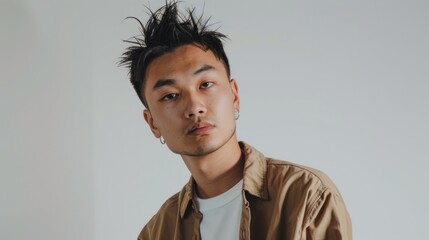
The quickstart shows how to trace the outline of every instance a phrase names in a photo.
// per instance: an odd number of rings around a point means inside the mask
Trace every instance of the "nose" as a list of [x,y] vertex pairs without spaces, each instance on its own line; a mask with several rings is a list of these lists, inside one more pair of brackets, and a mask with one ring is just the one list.
[[185,117],[189,119],[193,118],[197,118],[204,115],[205,114],[207,110],[203,100],[199,95],[198,97],[198,93],[189,93],[185,102],[185,109],[184,111]]

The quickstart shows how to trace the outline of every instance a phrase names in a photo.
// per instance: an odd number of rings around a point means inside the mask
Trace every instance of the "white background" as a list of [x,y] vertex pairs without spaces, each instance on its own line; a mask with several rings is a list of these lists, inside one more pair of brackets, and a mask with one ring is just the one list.
[[[205,12],[230,39],[225,45],[231,64],[233,77],[238,80],[242,105],[238,128],[239,138],[249,143],[267,155],[320,169],[329,175],[340,188],[352,218],[355,239],[426,239],[429,222],[429,162],[429,73],[429,3],[423,0],[297,1],[259,1],[208,0],[204,1],[185,1],[180,7],[197,6],[197,13]],[[134,16],[147,20],[145,4],[155,10],[165,1],[145,0],[107,1],[1,0],[0,5],[0,124],[0,239],[95,239],[100,240],[135,239],[142,227],[168,197],[178,191],[188,179],[189,174],[180,157],[172,154],[152,136],[142,117],[142,106],[128,81],[126,68],[116,67],[119,57],[128,45],[121,41],[138,33],[138,24],[124,17]]]

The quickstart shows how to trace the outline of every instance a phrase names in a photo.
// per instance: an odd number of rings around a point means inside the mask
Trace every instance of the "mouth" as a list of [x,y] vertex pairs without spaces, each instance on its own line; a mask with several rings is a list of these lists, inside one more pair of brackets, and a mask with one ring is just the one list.
[[188,128],[187,135],[191,135],[194,136],[207,134],[208,132],[214,128],[214,125],[208,122],[199,122],[195,124],[189,129]]

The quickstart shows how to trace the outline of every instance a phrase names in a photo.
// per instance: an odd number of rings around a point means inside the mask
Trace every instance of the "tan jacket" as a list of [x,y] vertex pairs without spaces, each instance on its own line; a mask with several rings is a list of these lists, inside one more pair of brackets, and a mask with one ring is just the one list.
[[[280,239],[289,240],[323,240],[352,239],[352,227],[350,218],[342,198],[339,192],[331,180],[324,174],[317,170],[282,161],[266,158],[258,151],[245,143],[239,142],[245,154],[245,161],[243,181],[243,205],[239,239],[266,240]],[[193,199],[194,193],[194,182],[192,178],[186,186],[179,192],[166,201],[155,216],[148,222],[139,235],[138,240],[160,239],[165,240],[181,240],[200,239],[199,224],[202,218]]]

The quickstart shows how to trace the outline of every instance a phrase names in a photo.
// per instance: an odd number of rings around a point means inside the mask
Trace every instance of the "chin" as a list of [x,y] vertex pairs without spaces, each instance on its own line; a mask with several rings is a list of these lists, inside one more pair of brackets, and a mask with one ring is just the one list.
[[210,154],[216,151],[232,140],[235,135],[235,128],[231,133],[231,135],[224,136],[223,138],[219,138],[215,139],[213,135],[209,135],[203,136],[199,139],[182,144],[182,146],[177,146],[177,148],[169,147],[171,151],[177,154],[191,156],[195,157],[199,157]]
[[197,148],[193,151],[194,155],[192,156],[203,156],[211,153],[215,151],[221,147],[219,146],[220,147],[212,146],[197,146]]
[[198,143],[200,144],[195,144],[195,146],[192,146],[192,149],[190,149],[184,152],[184,155],[194,156],[197,157],[207,155],[214,152],[219,149],[222,145],[223,144],[204,143]]
[[224,145],[224,144],[220,143],[208,142],[204,141],[200,141],[198,142],[190,143],[185,146],[181,149],[179,148],[169,147],[171,151],[177,154],[181,155],[185,155],[189,156],[198,157],[210,154],[210,153],[214,152]]

